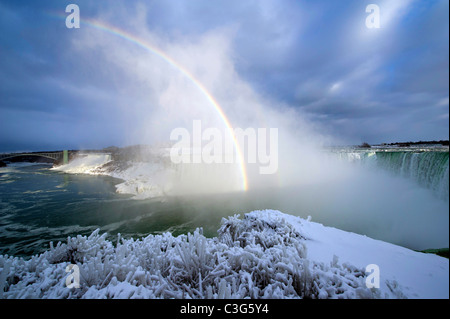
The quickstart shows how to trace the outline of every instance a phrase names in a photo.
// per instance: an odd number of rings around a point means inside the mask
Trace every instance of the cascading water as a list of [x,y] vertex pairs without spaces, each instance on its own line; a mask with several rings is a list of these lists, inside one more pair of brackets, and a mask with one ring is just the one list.
[[87,174],[94,173],[98,168],[107,163],[111,161],[111,155],[107,153],[89,153],[87,154],[80,154],[74,159],[67,164],[56,167],[54,169],[68,173],[77,174]]
[[449,152],[444,152],[427,151],[425,152],[377,152],[377,165],[380,167],[390,171],[395,174],[415,180],[420,185],[430,189],[437,194],[439,198],[448,199],[449,197]]
[[432,190],[437,197],[445,200],[449,200],[449,152],[440,150],[353,150],[349,151],[341,151],[337,152],[338,158],[351,163],[358,163],[365,166],[373,168],[380,168],[398,176],[412,179],[421,186]]

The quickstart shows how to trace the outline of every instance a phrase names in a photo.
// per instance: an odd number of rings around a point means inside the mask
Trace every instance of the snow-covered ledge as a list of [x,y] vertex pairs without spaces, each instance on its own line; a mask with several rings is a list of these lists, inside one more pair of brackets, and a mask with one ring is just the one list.
[[[160,235],[151,235],[141,239],[122,239],[119,234],[116,242],[107,241],[106,235],[96,231],[88,237],[82,236],[68,238],[67,243],[59,243],[43,253],[27,259],[0,255],[0,293],[3,298],[340,298],[449,298],[449,260],[435,255],[421,253],[367,237],[347,232],[273,210],[265,210],[246,213],[242,219],[236,215],[223,220],[217,237],[206,238],[200,229],[191,234],[175,237],[168,233]],[[379,273],[379,288],[366,286],[377,281],[368,280]],[[367,265],[376,265],[379,272],[366,272]]]

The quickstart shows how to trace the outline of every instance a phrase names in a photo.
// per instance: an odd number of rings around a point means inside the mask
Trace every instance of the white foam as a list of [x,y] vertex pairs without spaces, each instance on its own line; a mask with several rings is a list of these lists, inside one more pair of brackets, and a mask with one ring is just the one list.
[[102,166],[107,163],[111,161],[111,154],[80,154],[72,160],[67,164],[61,165],[51,169],[61,171],[68,173],[77,174],[97,174],[97,170]]

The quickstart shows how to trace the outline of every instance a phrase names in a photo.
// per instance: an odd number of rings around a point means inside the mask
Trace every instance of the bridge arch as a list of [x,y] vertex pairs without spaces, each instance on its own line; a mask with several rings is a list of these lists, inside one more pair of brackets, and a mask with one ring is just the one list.
[[59,151],[55,152],[32,152],[16,153],[4,154],[0,154],[0,161],[8,161],[17,158],[24,158],[37,157],[49,159],[54,163],[59,162],[66,163],[68,162],[68,158],[69,156],[68,151]]
[[1,157],[0,160],[3,161],[9,161],[7,160],[12,159],[20,157],[32,157],[30,156],[37,157],[51,159],[54,161],[56,160],[56,159],[50,156],[43,155],[37,154],[15,154],[17,155],[13,155],[6,157]]

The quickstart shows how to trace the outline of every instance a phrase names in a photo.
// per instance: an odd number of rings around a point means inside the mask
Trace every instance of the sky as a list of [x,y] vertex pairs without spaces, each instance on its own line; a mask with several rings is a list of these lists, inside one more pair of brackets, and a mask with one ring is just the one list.
[[[217,112],[192,78],[202,85],[220,105],[232,125],[242,127],[283,125],[287,119],[307,128],[305,136],[322,135],[326,144],[353,144],[449,139],[449,2],[445,0],[344,0],[340,1],[262,0],[237,0],[73,1],[50,0],[33,1],[0,0],[0,152],[95,148],[159,142],[169,139],[171,129],[189,124],[192,119],[199,118],[211,125],[219,123]],[[86,22],[95,21],[99,24],[106,24],[158,49],[177,63],[175,67],[153,52],[130,40]],[[81,21],[80,28],[67,28],[65,8],[72,3],[79,5]],[[380,28],[368,28],[366,8],[371,3],[379,7]],[[189,73],[190,79],[180,68]]]

